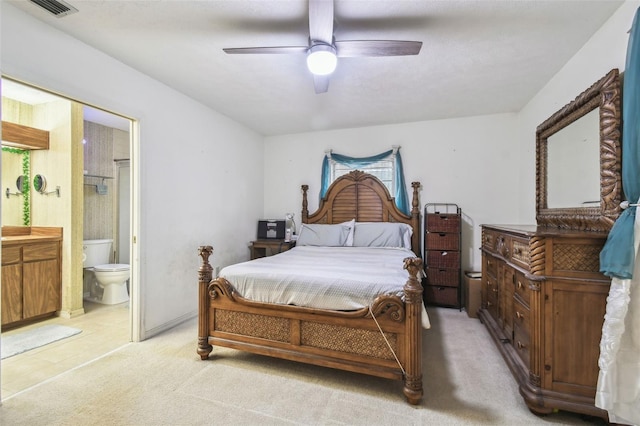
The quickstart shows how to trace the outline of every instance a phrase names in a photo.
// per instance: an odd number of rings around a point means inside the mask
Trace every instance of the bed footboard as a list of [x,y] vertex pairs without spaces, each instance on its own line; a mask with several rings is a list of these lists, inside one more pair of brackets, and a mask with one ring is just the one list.
[[199,251],[202,261],[199,270],[199,308],[197,353],[203,360],[207,359],[214,345],[227,347],[269,356],[392,379],[404,380],[403,393],[410,404],[419,404],[423,397],[421,339],[422,288],[418,275],[422,262],[420,258],[406,258],[404,264],[410,277],[404,288],[404,299],[389,296],[379,297],[370,307],[356,311],[342,312],[254,302],[242,298],[224,278],[212,279],[212,268],[208,260],[213,251],[212,246],[200,246]]

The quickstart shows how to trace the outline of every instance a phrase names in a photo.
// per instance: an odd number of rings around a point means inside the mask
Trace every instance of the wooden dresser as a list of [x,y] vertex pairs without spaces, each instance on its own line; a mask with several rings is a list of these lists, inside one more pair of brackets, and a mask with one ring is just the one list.
[[518,383],[521,395],[531,411],[538,414],[547,414],[557,409],[608,418],[606,411],[594,407],[594,400],[598,375],[599,346],[610,280],[599,272],[599,254],[606,240],[607,233],[564,230],[549,227],[497,225],[482,225],[482,302],[478,317],[484,323]]

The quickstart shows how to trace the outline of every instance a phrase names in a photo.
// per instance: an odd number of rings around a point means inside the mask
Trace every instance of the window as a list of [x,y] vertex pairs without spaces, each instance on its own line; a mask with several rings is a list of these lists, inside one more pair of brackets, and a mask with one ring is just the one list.
[[354,170],[359,170],[375,176],[382,181],[389,191],[390,195],[395,198],[395,204],[401,211],[408,215],[410,214],[410,208],[407,196],[401,157],[399,150],[400,146],[394,146],[393,149],[371,157],[357,158],[349,157],[328,151],[323,159],[321,182],[320,199],[324,196],[330,184],[337,178]]
[[352,165],[343,163],[330,159],[331,177],[331,183],[341,176],[349,173],[354,170],[359,170],[377,177],[387,188],[390,194],[395,194],[395,160],[394,156],[390,156],[382,160],[367,165],[357,164]]

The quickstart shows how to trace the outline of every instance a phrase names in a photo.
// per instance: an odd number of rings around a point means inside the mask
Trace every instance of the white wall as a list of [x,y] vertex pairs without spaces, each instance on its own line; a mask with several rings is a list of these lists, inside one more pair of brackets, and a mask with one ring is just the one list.
[[326,150],[331,149],[338,153],[355,157],[369,156],[391,149],[391,145],[400,145],[409,196],[411,198],[411,182],[418,181],[422,183],[421,210],[426,203],[456,203],[462,208],[465,224],[463,228],[463,269],[480,270],[480,223],[513,223],[517,220],[518,160],[518,145],[515,141],[517,120],[515,114],[495,115],[371,127],[270,137],[265,138],[265,197],[265,217],[283,217],[286,212],[296,212],[296,221],[300,224],[301,198],[300,184],[309,184],[309,212],[317,209],[322,159]]
[[640,1],[635,0],[625,2],[612,16],[573,57],[519,113],[518,140],[521,145],[521,162],[523,166],[520,172],[520,187],[518,204],[520,208],[519,217],[521,222],[535,222],[535,141],[536,127],[613,69],[617,68],[622,72],[625,67],[626,52],[629,36],[627,32],[631,28],[636,10],[640,7]]
[[137,236],[139,255],[133,262],[140,272],[142,319],[142,337],[149,336],[195,314],[197,307],[197,246],[207,244],[221,249],[215,251],[211,262],[216,265],[224,265],[248,259],[247,241],[255,237],[255,222],[262,215],[263,140],[260,135],[94,49],[48,26],[6,3],[1,1],[1,50],[0,65],[3,75],[42,87],[86,103],[128,116],[139,120],[139,161],[140,191],[137,195],[140,205],[140,231]]

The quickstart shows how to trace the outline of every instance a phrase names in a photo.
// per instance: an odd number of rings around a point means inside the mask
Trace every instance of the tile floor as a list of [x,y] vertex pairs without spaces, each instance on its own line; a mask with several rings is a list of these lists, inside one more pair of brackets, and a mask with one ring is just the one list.
[[70,337],[12,357],[1,360],[1,395],[4,399],[46,380],[101,356],[125,344],[130,341],[129,308],[129,302],[117,305],[105,305],[84,301],[85,314],[71,319],[55,317],[1,333],[1,337],[49,324],[58,324],[82,329],[81,333]]

